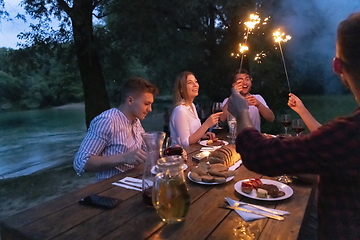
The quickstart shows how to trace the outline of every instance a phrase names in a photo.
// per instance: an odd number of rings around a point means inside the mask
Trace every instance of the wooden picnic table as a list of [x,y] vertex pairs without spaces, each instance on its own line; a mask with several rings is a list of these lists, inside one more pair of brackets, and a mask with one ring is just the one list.
[[[126,172],[87,186],[4,219],[1,223],[1,240],[22,239],[133,239],[238,239],[245,233],[253,235],[254,239],[297,239],[300,231],[313,186],[312,184],[299,182],[291,184],[294,193],[290,198],[279,201],[262,201],[244,197],[234,190],[234,184],[240,180],[257,177],[271,179],[271,178],[254,173],[242,166],[237,171],[235,178],[228,182],[217,185],[203,185],[192,182],[186,177],[186,182],[189,189],[191,200],[191,206],[184,222],[173,224],[164,224],[153,207],[148,207],[143,203],[141,192],[120,187],[110,184],[125,177],[141,178],[144,166],[139,166]],[[224,196],[230,198],[290,212],[290,215],[285,215],[285,221],[279,221],[267,218],[246,222],[234,211],[217,207],[224,202]],[[96,194],[118,198],[124,201],[110,211],[82,205],[77,202],[89,194]],[[192,161],[192,156],[200,152],[201,145],[195,144],[187,148],[188,158],[186,163],[190,166],[198,163]],[[184,172],[187,176],[189,169]]]

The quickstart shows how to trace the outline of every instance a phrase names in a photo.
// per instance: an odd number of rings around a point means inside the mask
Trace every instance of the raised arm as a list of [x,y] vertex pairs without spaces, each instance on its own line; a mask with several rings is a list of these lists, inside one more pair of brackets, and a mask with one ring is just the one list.
[[298,113],[310,131],[314,131],[318,129],[322,125],[317,121],[303,104],[301,100],[295,95],[291,93],[289,95],[288,106],[293,110]]

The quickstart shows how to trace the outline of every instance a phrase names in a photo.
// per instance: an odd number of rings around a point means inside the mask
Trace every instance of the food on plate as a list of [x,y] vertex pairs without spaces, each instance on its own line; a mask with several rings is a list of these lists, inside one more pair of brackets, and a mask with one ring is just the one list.
[[247,181],[243,181],[245,182],[242,182],[241,186],[241,190],[245,193],[249,194],[251,193],[253,189],[253,185],[249,182]]
[[222,146],[222,147],[210,153],[208,160],[210,164],[221,163],[227,167],[229,167],[233,165],[241,158],[240,154],[236,152],[235,145],[225,145],[227,146]]
[[222,164],[220,163],[216,163],[218,164],[209,164],[208,167],[208,171],[219,171],[219,172],[228,170],[228,168]]
[[205,162],[200,162],[198,165],[199,168],[201,168],[206,172],[207,172],[210,166],[211,165]]
[[279,190],[278,187],[272,184],[260,184],[258,187],[258,189],[263,189],[267,191],[269,195],[273,198],[276,198],[284,196],[285,194],[284,192]]
[[279,190],[277,186],[273,184],[263,184],[261,180],[258,178],[252,178],[250,179],[242,182],[241,189],[244,193],[250,194],[254,188],[256,191],[257,196],[261,198],[265,198],[264,189],[266,192],[266,198],[268,195],[273,198],[278,198],[284,196],[285,194],[284,192]]
[[208,175],[202,175],[200,176],[203,182],[210,183],[214,182],[214,176]]
[[190,175],[191,179],[195,180],[196,181],[202,181],[202,179],[200,175],[195,172],[190,172]]
[[189,177],[193,180],[199,182],[214,183],[212,182],[218,183],[222,183],[227,181],[225,180],[229,177],[235,176],[235,171],[228,170],[228,167],[227,167],[222,164],[217,163],[217,164],[200,163],[198,164],[200,165],[191,167],[191,171]]
[[207,141],[207,145],[212,146],[222,146],[226,144],[222,141],[220,140],[217,139],[219,138],[215,138],[211,140],[209,140]]
[[257,197],[260,198],[267,198],[268,194],[267,190],[260,188],[259,187],[256,191]]
[[226,182],[226,178],[222,177],[214,177],[214,182],[218,183],[222,183]]
[[206,175],[207,173],[207,171],[200,167],[193,166],[192,168],[191,166],[191,172],[195,172],[196,173],[200,176],[202,175]]

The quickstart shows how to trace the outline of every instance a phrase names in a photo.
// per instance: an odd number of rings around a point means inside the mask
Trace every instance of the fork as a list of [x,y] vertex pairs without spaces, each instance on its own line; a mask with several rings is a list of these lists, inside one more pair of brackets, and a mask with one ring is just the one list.
[[[242,203],[236,202],[232,205],[235,207],[239,207],[245,205],[247,205],[258,209],[264,211],[268,212],[272,214],[283,216],[285,214],[275,211],[271,210],[267,208],[260,206],[248,203],[240,202]],[[226,200],[228,201],[229,198],[225,197]]]

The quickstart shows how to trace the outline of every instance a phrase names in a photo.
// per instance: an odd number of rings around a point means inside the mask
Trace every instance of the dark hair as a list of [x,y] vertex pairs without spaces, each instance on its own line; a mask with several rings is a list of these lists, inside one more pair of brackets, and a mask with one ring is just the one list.
[[187,91],[187,76],[192,75],[196,76],[191,72],[187,71],[183,71],[185,72],[181,72],[176,78],[174,88],[174,105],[178,105],[183,98],[186,102],[188,102],[189,99]]
[[248,71],[245,69],[237,69],[233,75],[233,82],[236,82],[236,75],[239,74],[246,74],[250,76],[251,78],[249,71]]
[[340,23],[337,30],[337,46],[340,60],[344,63],[344,68],[348,71],[353,74],[360,74],[360,12],[352,14],[345,20]]
[[144,93],[150,93],[154,95],[157,95],[159,91],[158,91],[157,87],[144,78],[138,77],[131,77],[126,81],[121,89],[120,94],[120,102],[123,103],[126,101],[127,97],[128,97],[132,95],[136,97]]

